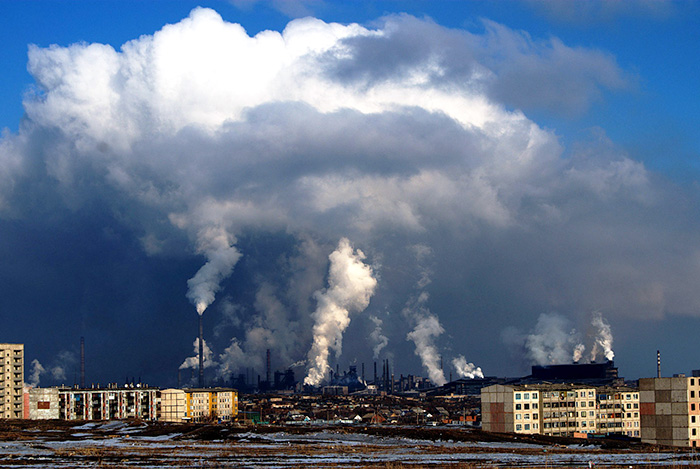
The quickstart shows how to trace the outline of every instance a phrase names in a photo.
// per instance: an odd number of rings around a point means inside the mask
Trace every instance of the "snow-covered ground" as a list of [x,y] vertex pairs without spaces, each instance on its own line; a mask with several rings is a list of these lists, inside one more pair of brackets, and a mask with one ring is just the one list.
[[[359,433],[348,434],[323,431],[307,434],[276,433],[260,434],[251,432],[232,435],[232,439],[215,441],[183,440],[178,433],[150,437],[137,435],[138,427],[117,424],[86,424],[66,431],[67,439],[37,437],[24,440],[0,441],[0,468],[89,467],[106,467],[111,466],[149,468],[182,467],[258,467],[273,468],[342,466],[357,468],[394,463],[448,467],[466,463],[486,467],[508,466],[529,467],[587,467],[592,462],[595,466],[646,465],[669,466],[699,464],[700,460],[692,454],[670,453],[639,453],[632,451],[610,452],[591,446],[552,447],[518,443],[459,442],[451,441],[429,441],[395,437],[377,437]],[[99,432],[111,430],[109,436]]]

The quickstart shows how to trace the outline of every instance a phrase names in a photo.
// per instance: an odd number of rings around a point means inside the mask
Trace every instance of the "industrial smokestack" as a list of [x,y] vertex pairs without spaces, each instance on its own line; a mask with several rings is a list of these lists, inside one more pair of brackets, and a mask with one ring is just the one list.
[[269,386],[271,382],[271,353],[269,348],[268,347],[266,354],[266,364],[267,368],[266,373],[266,379]]
[[657,378],[661,378],[661,365],[660,350],[657,350]]
[[362,370],[361,379],[364,385],[365,381],[365,365],[363,361],[362,363]]
[[80,340],[80,377],[80,388],[83,389],[85,388],[85,354],[84,337],[81,337]]
[[375,384],[376,386],[378,377],[377,374],[377,364],[375,360],[374,362],[374,377],[373,384]]
[[204,387],[204,382],[203,351],[204,353],[203,344],[203,317],[200,313],[199,318],[199,387],[202,388]]

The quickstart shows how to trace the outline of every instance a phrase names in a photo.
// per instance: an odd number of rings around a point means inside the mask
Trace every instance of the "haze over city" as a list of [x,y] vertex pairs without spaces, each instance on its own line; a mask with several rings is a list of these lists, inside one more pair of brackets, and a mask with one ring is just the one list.
[[394,2],[276,1],[68,2],[40,1],[0,4],[0,90],[0,342],[25,343],[27,380],[43,386],[76,381],[79,337],[85,337],[88,381],[105,383],[135,377],[157,385],[174,386],[179,369],[196,371],[198,319],[203,318],[206,379],[226,381],[246,367],[264,371],[266,350],[271,349],[274,369],[292,368],[306,384],[320,384],[332,369],[389,360],[394,371],[426,376],[439,385],[450,376],[524,375],[532,364],[615,359],[621,375],[632,378],[654,376],[658,348],[668,374],[700,368],[700,356],[694,351],[700,323],[700,256],[698,100],[700,7],[694,2],[570,2],[567,10],[552,2]]

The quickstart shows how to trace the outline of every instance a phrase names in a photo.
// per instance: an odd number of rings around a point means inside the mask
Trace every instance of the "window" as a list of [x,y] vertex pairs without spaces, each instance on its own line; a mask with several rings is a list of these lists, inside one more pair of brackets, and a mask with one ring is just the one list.
[[690,397],[693,398],[695,397],[695,391],[691,390],[690,393]]
[[521,400],[521,398],[522,394],[520,393],[515,393],[515,400]]
[[529,413],[525,413],[524,415],[524,419],[527,420],[531,419],[530,418],[530,414]]
[[538,399],[538,394],[537,392],[533,392],[532,395],[532,399]]
[[581,403],[581,407],[586,407],[586,402],[584,401],[582,402]]
[[524,430],[530,430],[530,424],[525,424],[524,426]]
[[529,400],[529,393],[524,393],[523,399],[528,400]]
[[535,420],[539,419],[538,418],[538,414],[534,413],[532,415],[532,419]]
[[517,410],[521,410],[521,404],[519,403],[518,402],[515,406],[516,411]]
[[532,409],[538,409],[538,403],[534,402],[536,403],[532,403]]
[[530,404],[529,403],[525,403],[523,407],[525,411],[526,410],[529,410],[530,406]]
[[587,416],[587,412],[586,411],[582,411],[580,414],[581,417],[585,417]]
[[629,404],[626,404],[626,408],[629,409],[631,409],[631,404],[627,403]]
[[695,410],[695,403],[691,403],[691,410]]
[[522,429],[522,425],[520,424],[516,424],[516,431],[521,431]]
[[692,430],[692,435],[695,436],[697,435],[697,430],[698,429],[694,428]]
[[695,383],[694,384],[694,380],[692,377],[690,380],[690,384],[692,387]]
[[538,425],[537,423],[533,423],[532,426],[533,430],[537,430],[538,429]]
[[696,416],[691,416],[691,423],[696,423]]
[[515,417],[516,420],[521,420],[522,416],[521,414],[516,414]]

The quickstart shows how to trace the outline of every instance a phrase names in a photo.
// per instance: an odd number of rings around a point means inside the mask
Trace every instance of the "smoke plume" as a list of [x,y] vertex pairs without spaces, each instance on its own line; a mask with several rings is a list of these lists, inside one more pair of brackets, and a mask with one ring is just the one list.
[[597,355],[601,350],[606,360],[613,360],[614,354],[612,347],[613,339],[610,325],[604,319],[601,312],[595,311],[592,316],[591,324],[595,330],[593,339],[594,341],[590,357],[592,362],[596,361]]
[[574,348],[573,352],[573,356],[572,358],[574,363],[578,363],[583,357],[583,355],[585,351],[585,345],[581,343],[578,343]]
[[477,378],[483,378],[484,376],[481,368],[476,366],[472,363],[467,361],[463,355],[459,355],[459,356],[453,359],[452,363],[458,374],[460,378],[468,378],[472,379]]
[[429,297],[426,292],[422,292],[419,296],[414,305],[404,308],[403,315],[409,318],[416,324],[413,330],[407,336],[407,340],[411,340],[415,345],[415,354],[420,357],[423,366],[426,370],[431,381],[436,385],[440,386],[446,383],[446,379],[444,373],[440,366],[440,355],[434,343],[435,338],[439,337],[444,331],[444,330],[437,317],[429,311],[425,305]]
[[568,363],[572,356],[572,338],[575,332],[572,330],[567,332],[568,326],[568,321],[564,318],[556,314],[552,314],[542,313],[539,317],[533,332],[528,335],[525,340],[525,346],[528,358],[534,363],[540,365],[559,364]]
[[370,334],[370,338],[373,344],[373,358],[378,359],[383,348],[385,348],[388,344],[388,337],[382,333],[382,329],[383,321],[379,318],[373,315],[368,318],[374,323],[374,328]]
[[187,296],[195,306],[198,314],[202,315],[205,310],[215,300],[215,294],[220,288],[220,282],[230,275],[235,265],[240,258],[240,254],[234,246],[235,238],[222,228],[208,228],[200,232],[197,251],[206,255],[207,261],[192,278],[188,280],[188,291]]
[[328,362],[330,349],[334,350],[336,358],[341,354],[343,333],[350,322],[350,313],[363,311],[368,305],[377,283],[371,268],[363,263],[365,256],[361,250],[354,251],[348,239],[342,237],[337,248],[329,257],[330,261],[328,284],[328,288],[323,291],[315,292],[314,297],[319,305],[313,315],[315,322],[313,329],[313,341],[311,349],[308,354],[308,359],[311,366],[303,382],[309,385],[318,385],[325,379],[330,368]]
[[37,359],[35,359],[31,362],[32,370],[30,374],[29,385],[35,387],[39,385],[41,375],[47,371],[45,369]]
[[[186,358],[180,366],[179,369],[185,369],[189,368],[194,369],[199,369],[199,338],[197,337],[193,343],[193,347],[195,355],[191,357]],[[214,367],[215,363],[212,359],[213,355],[212,351],[207,344],[206,340],[203,340],[203,359],[204,368]]]

